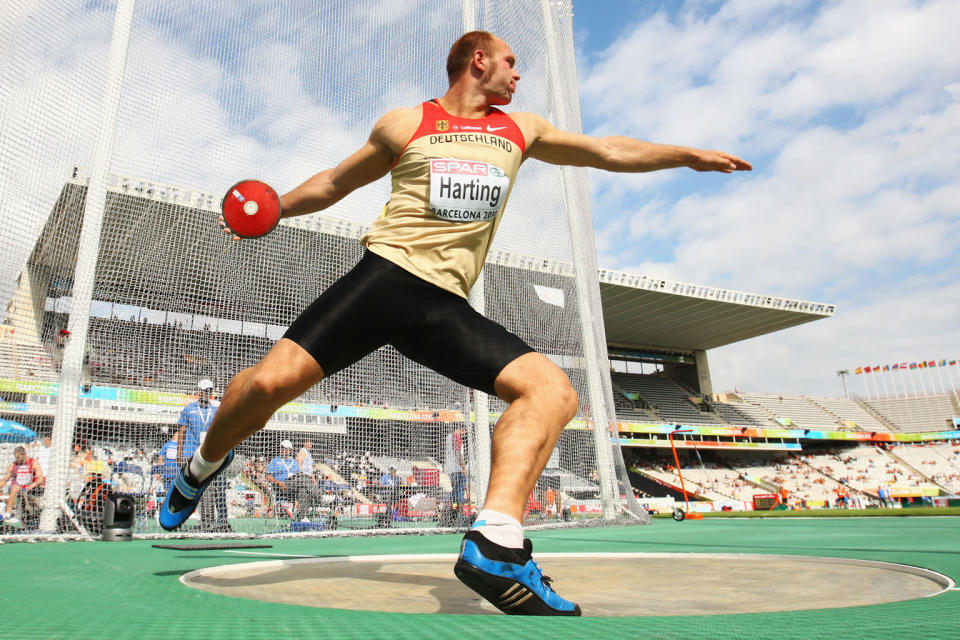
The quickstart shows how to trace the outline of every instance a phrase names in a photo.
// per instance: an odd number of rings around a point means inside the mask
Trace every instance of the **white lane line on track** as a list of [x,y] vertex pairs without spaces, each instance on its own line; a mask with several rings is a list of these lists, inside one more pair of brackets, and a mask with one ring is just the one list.
[[324,556],[311,555],[289,554],[279,553],[263,552],[236,550],[224,550],[225,553],[230,553],[247,555],[260,556],[285,557],[286,558],[315,558],[322,557]]

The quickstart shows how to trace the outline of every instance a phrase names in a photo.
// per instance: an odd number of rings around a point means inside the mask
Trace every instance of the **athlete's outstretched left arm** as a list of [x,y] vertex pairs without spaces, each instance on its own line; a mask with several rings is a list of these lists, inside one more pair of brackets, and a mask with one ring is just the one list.
[[614,172],[647,172],[672,168],[687,167],[699,171],[714,171],[728,173],[735,171],[753,169],[751,164],[726,152],[651,143],[623,136],[596,137],[559,130],[537,114],[518,113],[511,116],[520,127],[527,141],[526,156],[553,164],[592,167]]

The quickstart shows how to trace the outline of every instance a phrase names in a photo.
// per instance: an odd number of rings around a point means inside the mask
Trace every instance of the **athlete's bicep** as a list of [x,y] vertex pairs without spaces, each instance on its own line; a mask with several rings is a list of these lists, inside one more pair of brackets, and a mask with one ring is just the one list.
[[393,155],[389,148],[376,143],[372,136],[363,146],[340,163],[334,170],[331,179],[338,199],[358,188],[377,180],[389,172],[393,161]]
[[585,166],[603,168],[609,156],[609,150],[606,144],[601,139],[582,134],[553,129],[539,138],[536,142],[528,151],[527,156],[553,164],[575,166]]
[[561,165],[603,167],[608,159],[610,150],[603,139],[578,133],[564,131],[556,128],[543,118],[534,114],[517,114],[516,120],[523,131],[528,142],[526,157],[534,158],[548,163]]
[[409,137],[419,118],[418,111],[411,109],[397,109],[386,114],[375,124],[365,144],[335,168],[332,180],[340,197],[385,175],[390,171],[404,143]]

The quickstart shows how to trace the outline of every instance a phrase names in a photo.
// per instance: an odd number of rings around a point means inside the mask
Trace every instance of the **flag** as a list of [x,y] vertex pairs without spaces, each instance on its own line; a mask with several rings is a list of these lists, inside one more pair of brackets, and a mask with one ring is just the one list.
[[890,366],[888,365],[884,365],[883,367],[883,371],[886,372],[890,371]]
[[941,359],[938,364],[939,367],[947,366],[947,362],[946,359]]
[[865,367],[864,368],[864,373],[870,373],[872,372],[872,368],[869,366]]
[[901,369],[907,369],[908,367],[908,363],[906,362],[904,362],[899,364]]
[[921,361],[918,365],[918,368],[926,368],[926,366],[927,366],[925,361]]
[[952,366],[956,365],[957,361],[955,360],[951,360],[949,363],[950,366]]
[[894,363],[891,368],[893,369],[891,370],[897,370],[899,369],[899,365],[896,363]]
[[932,361],[927,362],[927,366],[930,367],[936,367],[937,365],[936,361],[932,360]]
[[855,370],[855,375],[858,375],[863,373],[864,372],[862,367],[857,367]]
[[917,364],[916,362],[911,362],[909,365],[909,369],[916,369],[918,365]]

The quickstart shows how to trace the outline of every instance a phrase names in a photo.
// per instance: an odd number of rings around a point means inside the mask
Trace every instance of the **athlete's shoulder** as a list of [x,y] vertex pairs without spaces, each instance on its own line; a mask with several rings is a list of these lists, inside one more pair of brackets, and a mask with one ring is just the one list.
[[521,130],[527,142],[528,147],[532,145],[546,132],[554,128],[545,118],[538,114],[530,112],[516,112],[508,114]]
[[402,147],[409,139],[419,124],[422,118],[422,104],[415,107],[408,107],[397,108],[387,112],[376,122],[371,133],[372,140],[384,143],[393,148]]
[[423,109],[423,104],[412,107],[401,107],[393,109],[385,113],[380,119],[377,124],[393,124],[397,122],[410,121],[421,117]]
[[422,118],[423,108],[421,104],[414,107],[403,107],[390,110],[381,117],[374,126],[374,130],[391,131],[400,128],[416,127]]

